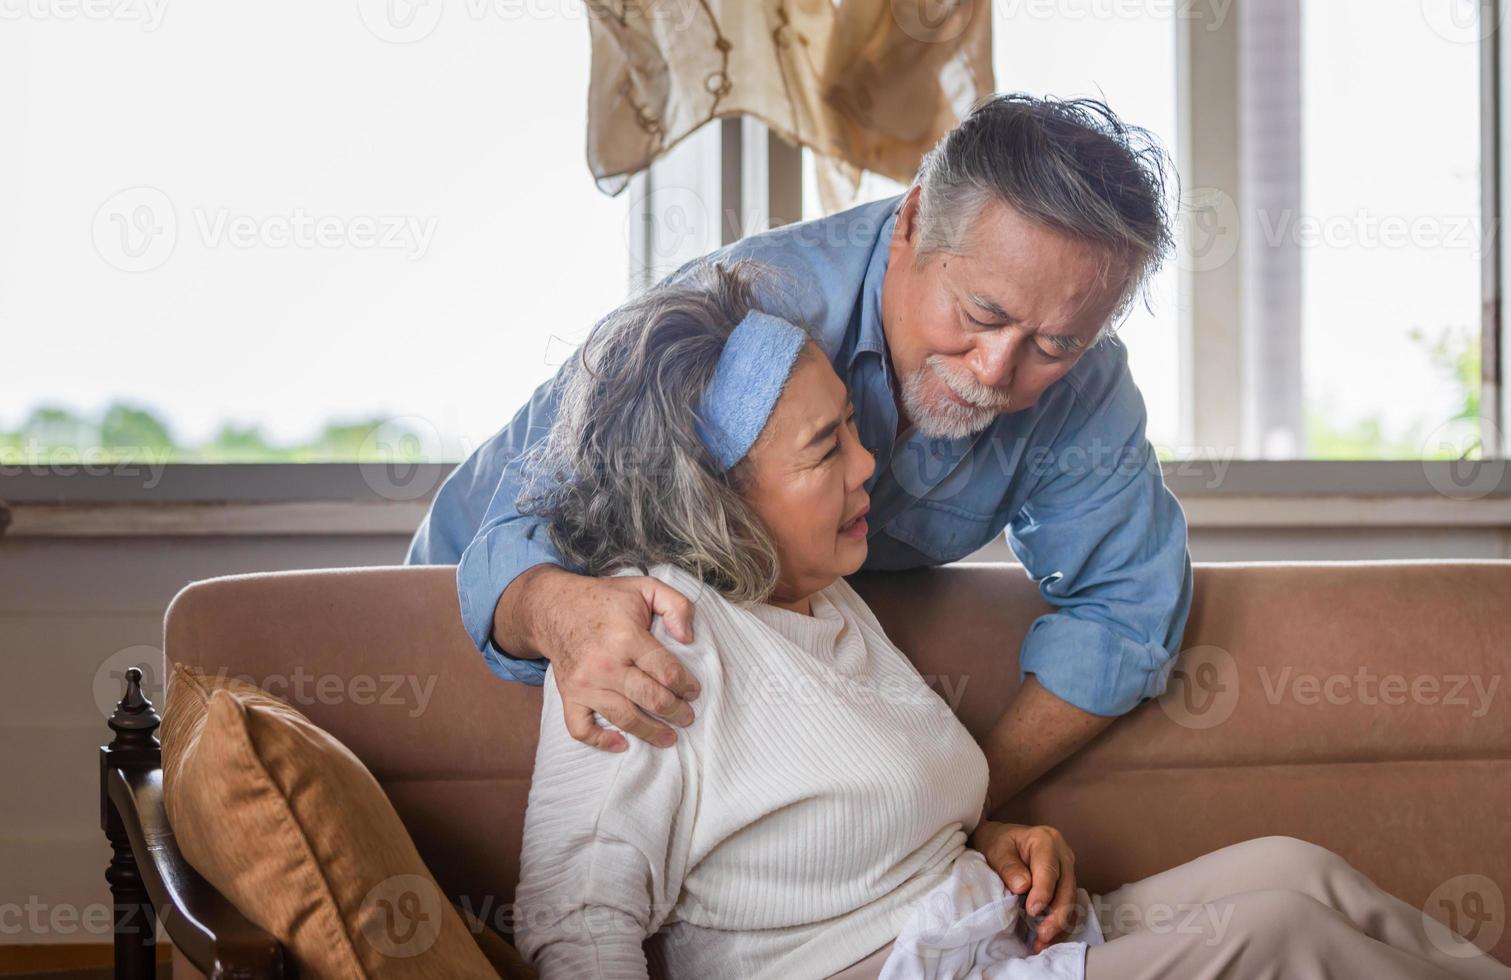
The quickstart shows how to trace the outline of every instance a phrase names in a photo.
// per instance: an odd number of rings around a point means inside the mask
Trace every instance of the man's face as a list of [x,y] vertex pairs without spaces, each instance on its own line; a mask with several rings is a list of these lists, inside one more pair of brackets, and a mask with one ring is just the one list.
[[882,317],[893,367],[901,389],[902,412],[925,436],[956,439],[984,430],[998,414],[1032,407],[1045,389],[1069,372],[1095,339],[1116,308],[1126,282],[1126,269],[1108,260],[1102,251],[1030,220],[1009,205],[994,200],[985,205],[954,253],[938,251],[919,256],[918,190],[907,197],[896,222],[883,289]]

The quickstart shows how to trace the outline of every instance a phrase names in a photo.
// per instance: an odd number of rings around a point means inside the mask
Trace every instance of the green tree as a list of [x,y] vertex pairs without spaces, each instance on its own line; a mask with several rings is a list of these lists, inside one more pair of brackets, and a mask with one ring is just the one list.
[[40,405],[32,410],[23,423],[18,435],[23,446],[33,448],[39,453],[60,449],[82,450],[96,443],[97,428],[79,415],[68,408],[52,405]]
[[277,461],[284,458],[286,452],[269,444],[259,426],[226,422],[221,425],[209,442],[202,445],[190,454],[194,462],[235,462],[240,463]]
[[1411,331],[1410,338],[1424,349],[1433,368],[1441,375],[1452,379],[1459,388],[1459,408],[1452,420],[1477,420],[1479,416],[1481,393],[1481,346],[1478,331],[1458,325],[1445,327],[1434,337],[1430,337],[1419,327]]
[[[1438,429],[1438,425],[1414,425],[1404,432],[1388,433],[1379,415],[1340,424],[1333,421],[1337,414],[1326,402],[1308,407],[1306,429],[1308,452],[1311,457],[1322,459],[1395,459],[1446,458],[1461,455],[1452,449],[1425,445],[1430,432]],[[1456,403],[1453,415],[1443,421],[1477,429],[1480,405],[1480,345],[1478,331],[1471,327],[1449,324],[1431,335],[1419,325],[1407,335],[1421,351],[1430,373],[1454,386]],[[1474,447],[1468,455],[1478,457],[1477,439],[1472,434],[1467,441]],[[1450,447],[1463,444],[1461,440],[1443,444]]]
[[99,426],[99,446],[117,458],[136,458],[147,456],[154,458],[167,458],[175,450],[175,442],[167,425],[146,409],[122,403],[112,403],[106,410]]
[[424,462],[425,446],[423,438],[410,426],[390,418],[374,417],[364,421],[327,423],[320,435],[304,449],[313,459],[373,462]]
[[1410,439],[1393,439],[1386,434],[1383,423],[1377,415],[1340,425],[1330,421],[1335,413],[1325,410],[1308,412],[1306,420],[1306,437],[1309,454],[1312,458],[1341,460],[1356,459],[1397,459],[1410,458],[1417,453],[1417,445]]

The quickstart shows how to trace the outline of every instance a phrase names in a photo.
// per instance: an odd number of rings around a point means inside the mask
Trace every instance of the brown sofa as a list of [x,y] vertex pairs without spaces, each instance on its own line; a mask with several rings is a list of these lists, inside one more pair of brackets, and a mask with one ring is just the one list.
[[[1184,655],[1170,694],[1142,706],[1005,808],[1000,818],[1057,825],[1076,849],[1082,882],[1095,891],[1157,871],[1229,843],[1267,834],[1294,835],[1335,849],[1390,891],[1460,928],[1497,936],[1495,955],[1511,960],[1504,899],[1511,889],[1511,716],[1502,686],[1511,661],[1511,562],[1199,566]],[[489,672],[459,622],[451,567],[332,570],[229,577],[191,584],[177,596],[166,615],[166,658],[251,678],[271,689],[306,678],[304,693],[288,688],[295,705],[354,750],[382,783],[442,887],[491,925],[507,928],[538,723],[540,689],[498,680]],[[1048,609],[1017,565],[961,565],[926,571],[857,577],[856,583],[896,641],[978,737],[990,727],[1017,685],[1016,652],[1029,623]],[[177,949],[176,976],[223,971],[240,956],[253,971],[276,972],[279,951],[181,864],[162,810],[151,750],[129,725],[103,760],[107,830],[117,818],[116,896],[128,906],[143,894],[129,872],[137,867]],[[118,956],[134,956],[133,936],[118,941]]]

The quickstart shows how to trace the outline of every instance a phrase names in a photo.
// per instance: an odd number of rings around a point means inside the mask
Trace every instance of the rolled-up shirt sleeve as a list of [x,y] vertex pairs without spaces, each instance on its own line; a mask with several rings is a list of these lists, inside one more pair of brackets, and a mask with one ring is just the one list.
[[1083,383],[1059,436],[1028,459],[1039,475],[1026,501],[1008,524],[1009,543],[1056,612],[1039,617],[1030,627],[1019,655],[1022,675],[1034,674],[1047,690],[1076,707],[1101,716],[1118,716],[1164,691],[1191,607],[1192,574],[1184,514],[1163,480],[1157,458],[1145,435],[1145,406],[1120,354],[1109,376]]
[[456,577],[461,613],[465,628],[493,671],[501,677],[538,686],[544,682],[547,660],[517,658],[500,648],[492,638],[495,609],[500,597],[517,576],[539,563],[563,564],[561,555],[553,545],[544,522],[540,518],[520,513],[518,499],[525,482],[525,453],[548,434],[555,415],[556,400],[554,380],[541,385],[504,430],[492,439],[489,451],[502,457],[502,473],[476,532],[457,561]]

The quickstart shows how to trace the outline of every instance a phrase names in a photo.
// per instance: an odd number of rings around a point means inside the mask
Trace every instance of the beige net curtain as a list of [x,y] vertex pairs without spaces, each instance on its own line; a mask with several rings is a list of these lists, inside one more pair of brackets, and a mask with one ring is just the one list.
[[827,212],[852,203],[863,171],[869,170],[901,182],[910,182],[922,157],[975,101],[993,91],[990,3],[981,0],[589,0],[592,58],[588,124],[588,162],[601,189],[616,195],[632,176],[702,125],[716,118],[749,114],[792,143],[809,147],[817,157],[820,195]]

